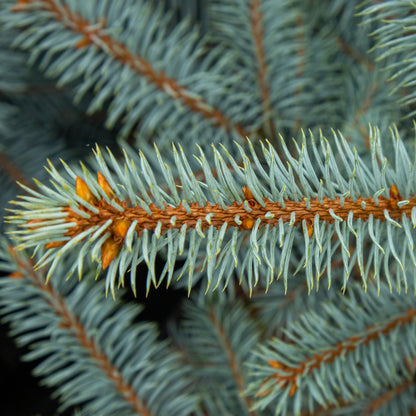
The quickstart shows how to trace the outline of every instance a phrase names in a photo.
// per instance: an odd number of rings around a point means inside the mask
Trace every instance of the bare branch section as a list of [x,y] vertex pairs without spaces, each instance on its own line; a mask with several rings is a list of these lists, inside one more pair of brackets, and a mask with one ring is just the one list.
[[24,12],[33,9],[47,11],[54,15],[57,20],[62,22],[65,26],[74,32],[82,35],[82,39],[76,44],[76,48],[82,48],[92,44],[99,49],[108,54],[145,78],[159,89],[167,94],[173,99],[181,101],[184,104],[193,112],[201,114],[205,118],[209,120],[215,125],[223,128],[229,131],[234,130],[243,137],[248,136],[248,132],[241,126],[233,123],[223,114],[219,110],[214,108],[200,97],[189,91],[185,86],[181,85],[174,79],[169,77],[162,71],[158,71],[148,62],[144,58],[132,54],[124,44],[105,33],[105,20],[101,19],[98,23],[92,23],[85,19],[78,13],[71,11],[68,7],[53,0],[19,0],[16,5],[12,10],[16,12]]

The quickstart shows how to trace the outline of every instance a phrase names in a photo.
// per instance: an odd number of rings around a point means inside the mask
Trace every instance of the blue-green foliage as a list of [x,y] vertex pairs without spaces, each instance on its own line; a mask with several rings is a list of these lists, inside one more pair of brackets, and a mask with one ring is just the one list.
[[[252,399],[245,395],[247,372],[246,363],[250,356],[251,351],[259,341],[261,332],[257,322],[250,316],[248,308],[244,307],[243,303],[232,297],[227,297],[222,294],[218,294],[212,298],[204,297],[185,306],[183,316],[174,337],[183,351],[187,360],[193,366],[193,374],[201,384],[200,397],[209,415],[249,415],[252,404]],[[219,387],[224,394],[217,394]]]
[[[367,22],[371,23],[375,21],[381,23],[372,33],[377,42],[374,49],[378,51],[378,58],[385,66],[391,76],[391,80],[395,80],[395,86],[392,91],[400,91],[402,96],[400,102],[405,105],[414,104],[416,100],[416,96],[413,87],[415,83],[414,61],[416,56],[415,39],[414,27],[416,23],[416,3],[403,0],[398,1],[389,1],[373,4],[369,1],[363,2],[366,6],[361,13]],[[407,110],[407,116],[412,118],[415,114],[415,110],[411,108]]]
[[[244,75],[245,82],[240,87],[241,94],[248,94],[252,99],[250,106],[246,113],[255,115],[258,129],[265,125],[267,137],[271,137],[274,133],[267,124],[272,123],[274,129],[291,128],[296,119],[300,119],[302,114],[311,102],[311,97],[305,90],[308,86],[308,74],[302,73],[299,69],[303,59],[299,52],[303,48],[302,39],[306,26],[297,24],[301,11],[297,2],[289,1],[265,1],[259,2],[258,12],[260,16],[258,25],[263,34],[256,34],[253,20],[252,3],[245,0],[234,0],[230,1],[216,0],[208,3],[208,23],[211,35],[216,42],[224,44],[232,51],[232,57],[235,61]],[[263,63],[259,63],[258,54],[265,54]],[[285,50],[271,46],[285,43]],[[269,103],[262,96],[263,90],[267,91]],[[263,85],[260,79],[261,75],[265,77]],[[299,71],[298,77],[291,76]],[[256,39],[260,40],[261,44],[256,43]]]
[[78,48],[76,46],[84,37],[52,12],[30,9],[26,12],[8,12],[7,8],[14,5],[14,1],[6,1],[1,16],[3,24],[8,28],[21,28],[23,32],[14,40],[13,45],[30,50],[30,63],[37,63],[47,76],[56,78],[58,87],[72,82],[75,90],[75,100],[79,101],[87,92],[96,92],[88,108],[89,113],[99,110],[105,105],[108,109],[107,127],[112,127],[121,119],[123,124],[120,134],[123,138],[132,133],[137,139],[141,138],[162,136],[166,138],[179,137],[185,142],[191,142],[196,137],[208,137],[212,138],[236,137],[233,125],[248,120],[244,111],[250,104],[250,96],[239,96],[240,110],[236,108],[232,92],[242,80],[233,72],[223,48],[219,47],[208,52],[197,28],[191,28],[186,19],[169,31],[171,17],[154,3],[146,1],[124,0],[116,2],[108,1],[88,1],[68,0],[59,7],[66,7],[74,14],[78,13],[94,27],[100,27],[99,18],[105,20],[105,26],[99,34],[107,36],[127,49],[137,61],[133,64],[140,68],[144,67],[138,60],[143,59],[149,63],[157,77],[166,75],[186,90],[187,97],[203,102],[208,111],[218,109],[230,119],[229,129],[217,128],[216,124],[184,104],[182,98],[175,98],[176,94],[166,81],[159,87],[146,76],[142,76],[125,61],[118,59],[99,39],[93,44]]
[[334,43],[328,37],[328,28],[330,21],[325,19],[317,24],[317,16],[311,16],[310,7],[304,5],[304,1],[281,1],[267,0],[258,2],[242,0],[213,0],[208,3],[208,34],[218,43],[225,44],[232,53],[232,57],[238,64],[246,82],[240,86],[241,91],[253,97],[247,114],[258,113],[258,129],[264,128],[265,138],[275,139],[276,131],[293,130],[294,125],[309,127],[326,125],[325,118],[340,104],[342,87],[333,83],[337,80],[330,73],[343,68],[334,59]]
[[[414,371],[411,363],[416,354],[416,343],[414,335],[416,328],[416,316],[414,297],[391,294],[386,286],[382,284],[381,297],[373,285],[365,294],[358,285],[351,285],[346,296],[337,298],[332,302],[321,303],[315,310],[310,310],[288,327],[285,332],[286,340],[275,338],[260,346],[252,356],[249,392],[259,397],[255,408],[272,407],[277,415],[299,414],[300,410],[307,408],[312,412],[317,406],[325,407],[342,403],[352,403],[358,398],[367,399],[361,403],[364,408],[389,387],[398,385],[412,378]],[[291,374],[290,369],[295,370],[297,388],[292,398],[288,400],[292,384],[277,380],[274,375]],[[394,413],[407,414],[412,391],[406,391],[404,400],[397,399]],[[268,361],[278,362],[289,369],[272,367]],[[405,323],[399,323],[389,328],[389,324],[400,318],[404,319]],[[313,364],[321,358],[325,360],[315,368]],[[304,371],[299,371],[300,365],[306,363]],[[332,350],[340,351],[332,357]]]
[[[316,198],[336,200],[392,198],[391,205],[406,210],[416,194],[414,127],[401,117],[414,115],[414,3],[409,1],[309,0],[200,0],[88,0],[2,0],[0,10],[0,155],[23,173],[26,194],[13,204],[8,226],[22,251],[11,255],[4,239],[0,255],[0,310],[18,343],[29,347],[28,360],[41,360],[34,373],[55,389],[64,409],[75,406],[77,415],[120,415],[149,413],[134,410],[114,382],[117,373],[134,390],[153,415],[253,415],[411,415],[415,408],[415,247],[416,207],[408,215],[392,219],[387,209],[379,218],[360,219],[366,204],[343,219],[332,210],[330,220],[297,218],[298,213],[274,226],[265,223],[274,216],[269,211],[247,228],[202,226],[214,217],[204,217],[194,226],[160,232],[160,225],[138,234],[132,222],[119,253],[110,264],[104,282],[93,282],[101,276],[101,248],[111,231],[111,220],[72,239],[63,235],[70,228],[61,209],[69,206],[86,218],[98,209],[81,199],[73,189],[76,176],[82,177],[96,198],[102,198],[122,215],[124,209],[97,185],[96,171],[104,174],[118,198],[151,214],[154,203],[157,208],[212,204],[224,208],[243,203],[244,215],[251,213],[245,186],[262,208],[266,198],[283,206],[288,199],[306,207]],[[144,286],[171,285],[192,289],[193,299],[184,300],[183,314],[167,328],[170,341],[161,341],[154,324],[137,322],[142,307],[103,296],[121,286]],[[124,155],[101,150],[104,123],[114,137],[128,138]],[[1,205],[16,191],[9,167],[0,163]],[[271,361],[306,370],[297,377],[298,388],[277,382],[276,374],[289,372]],[[101,144],[84,167],[70,149],[85,141],[83,147]],[[327,357],[348,344],[353,348],[310,369],[312,357]],[[96,34],[89,40],[73,23],[80,16]],[[111,374],[91,355],[93,348],[105,357],[116,372]],[[65,247],[43,250],[47,242],[67,240]],[[258,7],[258,33],[253,34],[254,8]],[[90,348],[80,341],[79,330],[87,332]],[[134,63],[116,55],[125,47]],[[34,250],[33,260],[26,259],[25,247]],[[74,318],[71,328],[62,307]],[[37,191],[31,183],[32,175],[39,179]],[[144,60],[152,69],[143,76]],[[259,44],[264,52],[264,63],[259,58]],[[51,4],[63,15],[48,11]],[[39,172],[47,165],[48,175]],[[49,286],[42,285],[48,275]]]
[[[160,342],[155,325],[150,323],[135,323],[138,313],[143,309],[138,304],[122,305],[104,297],[102,283],[91,282],[91,275],[80,284],[73,281],[58,280],[46,288],[43,273],[34,271],[31,262],[23,254],[11,258],[4,238],[0,255],[4,260],[0,263],[1,270],[9,274],[15,272],[22,273],[21,278],[0,278],[0,308],[5,320],[11,324],[12,332],[19,345],[37,346],[24,357],[28,360],[44,360],[35,368],[35,374],[43,378],[45,384],[56,389],[56,393],[63,403],[61,410],[71,406],[82,406],[84,413],[92,415],[133,415],[138,414],[117,386],[118,379],[132,390],[140,403],[153,414],[182,416],[196,410],[196,397],[192,396],[190,368],[182,363],[180,357],[164,342]],[[94,347],[87,347],[86,342],[82,342],[83,335],[88,342]],[[100,360],[93,353],[102,355],[105,360]],[[78,326],[82,329],[81,337]]]
[[[29,185],[33,177],[43,181],[48,175],[43,167],[47,158],[55,162],[60,158],[71,159],[82,157],[96,141],[104,144],[109,143],[108,134],[102,127],[99,121],[83,118],[85,110],[85,103],[81,103],[78,108],[73,106],[70,90],[58,90],[52,81],[47,80],[36,70],[26,65],[27,54],[15,49],[10,49],[10,45],[19,33],[15,31],[6,31],[2,26],[0,36],[0,90],[1,94],[0,107],[0,152],[1,158],[0,181],[1,185],[0,202],[0,212],[2,217],[6,214],[5,207],[18,191],[17,180]],[[0,229],[4,229],[2,221]]]
[[[131,221],[121,250],[109,267],[106,286],[115,296],[115,288],[124,284],[125,272],[131,268],[130,281],[135,292],[136,268],[142,261],[148,266],[147,288],[158,286],[166,277],[168,286],[173,278],[176,259],[184,254],[186,259],[179,276],[186,275],[190,291],[194,273],[200,271],[196,266],[199,252],[203,253],[202,271],[206,274],[206,289],[226,288],[235,269],[250,291],[259,283],[265,287],[282,276],[286,286],[290,275],[304,269],[309,292],[325,273],[329,288],[334,276],[345,289],[353,267],[357,265],[365,288],[370,277],[380,286],[380,278],[384,275],[390,287],[407,289],[410,284],[416,292],[416,284],[409,273],[416,265],[412,230],[416,223],[416,207],[412,208],[409,217],[404,212],[396,222],[387,209],[378,215],[371,213],[366,221],[359,217],[367,214],[365,200],[360,206],[341,218],[333,208],[329,209],[331,220],[323,220],[311,210],[311,219],[297,219],[295,210],[290,213],[290,220],[267,223],[276,215],[266,209],[253,223],[252,229],[246,230],[229,223],[241,224],[240,214],[231,217],[218,226],[209,225],[215,216],[209,213],[194,226],[172,227],[161,234],[162,220],[152,229],[136,230],[137,221]],[[341,136],[334,134],[334,147],[322,135],[318,141],[305,135],[301,144],[295,144],[297,155],[293,157],[282,140],[286,163],[281,162],[278,152],[269,144],[263,144],[261,153],[256,153],[250,142],[247,154],[239,145],[242,165],[224,148],[207,155],[201,149],[197,160],[206,180],[197,180],[182,149],[172,152],[181,186],[175,184],[170,168],[156,150],[161,173],[156,175],[142,152],[136,164],[126,153],[123,167],[109,151],[105,156],[98,147],[95,153],[98,169],[106,176],[118,199],[140,207],[151,217],[153,204],[163,211],[166,206],[177,207],[183,205],[189,213],[191,204],[202,206],[218,204],[224,211],[234,203],[241,204],[243,214],[252,212],[243,193],[243,186],[248,186],[260,208],[269,200],[284,208],[286,203],[306,201],[305,210],[310,209],[310,202],[317,201],[323,206],[325,198],[339,202],[340,211],[346,201],[361,198],[378,203],[379,197],[389,198],[392,184],[399,192],[397,204],[401,208],[409,204],[416,188],[413,156],[409,155],[396,130],[392,132],[394,154],[388,158],[383,152],[379,133],[375,128],[370,139],[372,160],[369,167]],[[81,279],[84,258],[99,261],[100,248],[109,236],[108,229],[118,216],[88,228],[71,238],[64,234],[77,224],[65,221],[67,214],[61,208],[70,207],[85,218],[100,211],[76,194],[74,184],[77,174],[65,163],[66,175],[62,176],[50,163],[53,188],[37,183],[40,192],[25,188],[31,195],[13,203],[24,209],[14,209],[8,220],[24,229],[12,232],[22,248],[33,247],[35,251],[41,250],[50,241],[66,241],[64,246],[47,250],[38,261],[39,268],[50,263],[48,279],[64,256],[72,258],[73,265],[67,275],[77,271]],[[96,175],[83,167],[83,177],[96,198],[103,198],[123,216],[124,208],[107,196],[97,183]],[[158,252],[165,252],[166,264],[160,276],[155,273],[155,259]],[[333,256],[339,256],[343,266],[332,269]],[[293,246],[302,246],[301,256],[292,255]],[[48,218],[41,226],[26,221]],[[210,173],[214,166],[219,174],[217,179]],[[309,234],[307,221],[313,225],[313,234]],[[172,214],[170,224],[175,226],[176,216]],[[165,177],[165,184],[155,177]],[[80,212],[80,207],[90,212]],[[202,232],[202,224],[208,228]]]

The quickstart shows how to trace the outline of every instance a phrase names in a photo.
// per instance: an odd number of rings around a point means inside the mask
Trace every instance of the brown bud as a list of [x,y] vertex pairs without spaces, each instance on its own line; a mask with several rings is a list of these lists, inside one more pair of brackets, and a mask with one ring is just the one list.
[[245,199],[247,200],[254,199],[254,197],[251,191],[248,186],[246,187],[242,187],[242,188],[244,195]]
[[242,228],[248,230],[252,229],[254,225],[254,220],[249,217],[244,217],[242,221]]
[[11,279],[19,279],[23,278],[23,274],[20,271],[16,271],[12,273],[7,276]]
[[393,183],[390,188],[390,198],[394,200],[400,200],[401,198],[400,194],[397,188]]
[[125,237],[130,226],[130,222],[125,220],[116,220],[113,226],[113,231],[116,236],[123,238]]
[[105,193],[110,199],[115,199],[115,195],[111,187],[105,177],[98,170],[97,175],[97,180],[98,184]]
[[77,175],[75,188],[76,190],[76,194],[81,198],[87,202],[93,205],[96,201],[96,199],[90,190],[85,182],[78,176]]
[[284,364],[283,366],[280,362],[277,361],[269,360],[267,361],[270,366],[277,369],[281,369],[284,368]]
[[308,221],[307,222],[307,229],[309,238],[311,238],[313,234],[314,230],[314,226],[312,222]]
[[104,270],[105,270],[118,254],[121,248],[122,244],[116,243],[113,238],[114,237],[109,237],[103,244],[101,247],[101,254],[102,266]]
[[290,389],[289,393],[289,397],[293,397],[293,396],[295,393],[297,389],[297,385],[294,383],[293,383]]
[[64,246],[66,243],[66,241],[53,241],[55,242],[50,242],[45,245],[45,249],[49,249],[53,248],[60,247]]

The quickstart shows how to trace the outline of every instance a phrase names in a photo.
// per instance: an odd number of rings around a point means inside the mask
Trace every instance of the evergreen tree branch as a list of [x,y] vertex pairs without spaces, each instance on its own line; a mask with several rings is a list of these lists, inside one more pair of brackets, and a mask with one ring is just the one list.
[[381,407],[385,406],[387,403],[408,390],[412,389],[413,391],[415,388],[415,377],[414,373],[412,377],[395,386],[390,390],[389,390],[371,402],[365,410],[363,414],[369,415],[374,414]]
[[209,318],[213,324],[217,332],[217,333],[228,359],[229,366],[231,370],[232,375],[236,383],[238,392],[245,404],[251,416],[258,416],[258,413],[254,411],[250,411],[253,404],[251,398],[244,395],[246,387],[244,380],[235,352],[231,343],[227,337],[225,330],[222,326],[216,315],[214,310],[212,308],[209,312]]
[[[90,140],[91,135],[98,135],[102,136],[101,143],[106,143],[105,139],[108,135],[99,124],[87,118],[78,119],[82,112],[74,108],[66,93],[57,93],[55,88],[44,81],[37,85],[39,79],[35,73],[31,82],[20,79],[25,86],[25,89],[22,85],[19,94],[10,99],[13,105],[0,104],[1,117],[5,117],[0,122],[0,181],[2,185],[2,192],[0,196],[0,209],[2,214],[8,202],[15,196],[19,189],[16,183],[18,181],[34,190],[32,178],[36,176],[39,180],[45,180],[47,173],[43,167],[46,158],[50,158],[55,163],[59,160],[58,156],[67,160],[77,160],[89,150],[85,145],[85,139]],[[5,223],[0,222],[0,230]],[[36,87],[32,89],[32,81]],[[24,66],[24,60],[20,63]],[[17,78],[14,82],[18,84]]]
[[[297,415],[308,401],[311,410],[316,402],[322,407],[356,402],[358,398],[373,394],[374,390],[386,389],[390,383],[397,386],[414,375],[414,369],[409,369],[405,362],[413,357],[415,345],[412,335],[415,325],[416,310],[414,306],[413,298],[396,294],[388,296],[387,287],[382,287],[383,298],[379,298],[374,286],[365,294],[355,285],[351,285],[351,291],[347,297],[325,304],[319,313],[310,311],[289,327],[287,334],[290,342],[275,339],[260,347],[252,364],[252,382],[249,387],[251,393],[255,394],[258,401],[255,408],[262,408],[272,403],[277,413],[291,411]],[[397,337],[403,339],[399,346],[395,345]]]
[[150,416],[151,414],[147,407],[137,396],[132,387],[126,384],[118,370],[110,363],[108,359],[100,350],[91,337],[87,335],[87,331],[79,321],[69,310],[64,298],[55,291],[52,285],[46,285],[44,277],[41,273],[34,271],[33,266],[27,260],[17,256],[16,252],[9,246],[10,253],[17,266],[17,270],[7,276],[10,279],[24,279],[29,283],[34,286],[36,290],[47,303],[59,320],[59,328],[72,332],[82,348],[86,350],[88,355],[94,360],[106,375],[115,385],[120,394],[132,407],[135,413],[145,416]]
[[416,308],[409,308],[405,314],[385,323],[382,325],[372,325],[365,329],[365,333],[358,336],[354,335],[347,339],[339,343],[333,348],[320,352],[309,358],[305,361],[297,363],[295,367],[288,367],[277,361],[269,360],[268,362],[271,367],[282,370],[285,374],[277,374],[272,378],[275,378],[277,384],[281,384],[283,388],[288,385],[291,387],[289,396],[293,396],[297,388],[297,381],[300,376],[310,375],[309,374],[323,365],[323,364],[332,363],[336,358],[352,352],[359,347],[367,344],[379,338],[384,335],[387,335],[398,327],[403,327],[412,322],[416,316]]
[[[219,293],[212,297],[206,296],[185,305],[183,318],[175,335],[177,341],[193,368],[193,373],[204,387],[201,393],[203,405],[210,415],[237,413],[240,415],[259,416],[258,412],[252,409],[252,399],[245,394],[247,377],[245,365],[251,350],[259,340],[259,334],[255,322],[250,318],[248,310],[234,296],[229,298]],[[228,394],[215,394],[219,387]]]
[[[416,100],[415,94],[407,89],[414,84],[414,79],[413,62],[416,52],[414,45],[415,34],[414,29],[416,22],[415,7],[414,3],[405,1],[389,2],[380,2],[374,3],[368,0],[362,3],[362,10],[361,14],[367,23],[372,23],[377,22],[378,26],[372,33],[376,40],[376,44],[372,50],[379,52],[378,60],[383,60],[386,68],[390,75],[390,80],[396,80],[396,85],[392,88],[392,92],[400,90],[403,95],[398,102],[404,105],[414,105]],[[408,117],[413,117],[416,112],[414,109],[406,112]]]
[[[170,193],[165,193],[143,153],[138,159],[139,171],[135,162],[126,155],[124,171],[111,153],[104,157],[99,148],[95,151],[98,168],[97,179],[83,166],[83,179],[64,163],[68,179],[58,173],[52,164],[48,168],[55,190],[37,182],[40,192],[25,189],[33,196],[25,196],[16,204],[21,206],[9,220],[24,229],[12,232],[20,242],[19,247],[47,248],[46,254],[38,261],[38,268],[51,263],[48,278],[64,255],[73,255],[74,263],[69,275],[77,269],[81,278],[83,260],[89,252],[92,260],[97,259],[103,268],[108,268],[107,287],[113,294],[117,285],[124,285],[124,272],[131,266],[131,283],[135,291],[135,268],[143,260],[149,268],[147,288],[152,284],[158,286],[167,275],[167,285],[172,279],[176,259],[185,252],[187,257],[181,273],[188,272],[188,290],[192,288],[192,278],[198,253],[205,250],[204,269],[207,275],[207,289],[227,284],[236,267],[247,280],[250,290],[262,279],[266,288],[277,277],[282,276],[287,285],[291,251],[295,241],[305,246],[304,256],[298,263],[300,269],[303,264],[309,291],[326,269],[330,285],[333,256],[336,251],[342,256],[344,290],[353,265],[357,265],[365,287],[372,266],[374,278],[380,286],[380,269],[385,273],[390,287],[394,278],[398,291],[402,281],[407,290],[407,269],[416,264],[411,227],[416,225],[416,210],[414,166],[396,132],[393,136],[395,168],[383,154],[377,132],[373,132],[374,136],[371,140],[372,166],[371,171],[342,138],[335,137],[336,155],[322,136],[319,148],[313,140],[309,151],[304,137],[302,148],[297,146],[298,157],[290,155],[282,139],[282,146],[288,163],[286,167],[272,146],[264,147],[260,156],[251,148],[252,163],[241,147],[243,167],[238,167],[236,160],[226,151],[213,150],[214,163],[221,174],[217,180],[212,175],[209,160],[202,151],[197,159],[205,174],[205,181],[197,181],[183,151],[173,153],[181,183],[179,188],[173,180],[170,169],[157,152],[161,170]],[[160,278],[156,277],[154,267],[156,252],[165,251],[167,262]],[[368,258],[364,260],[364,246],[372,244]],[[267,169],[261,166],[259,156],[265,158]],[[355,238],[356,246],[350,246],[350,238]],[[232,172],[225,164],[226,159],[233,167]],[[395,243],[401,240],[406,242],[400,246]],[[390,261],[395,267],[392,275]],[[312,153],[317,161],[311,162]]]
[[380,391],[373,391],[370,396],[362,400],[356,400],[349,403],[339,400],[339,404],[320,407],[313,411],[302,411],[300,416],[334,416],[340,414],[341,410],[343,415],[354,415],[359,414],[377,416],[386,416],[397,413],[413,415],[414,409],[414,393],[416,389],[416,384],[414,380],[414,372],[410,378],[396,384]]
[[223,44],[229,49],[239,71],[247,82],[239,88],[253,98],[249,112],[257,113],[257,125],[256,133],[268,138],[274,143],[278,142],[277,126],[294,130],[296,123],[305,115],[304,110],[310,103],[310,95],[306,92],[310,86],[308,74],[300,70],[303,65],[304,58],[301,52],[305,48],[301,37],[306,28],[300,16],[300,7],[296,7],[293,2],[281,1],[277,3],[269,0],[234,0],[230,1],[214,0],[208,4],[208,22],[211,29],[209,36],[216,42]]
[[252,31],[255,48],[255,54],[257,58],[258,66],[258,78],[264,110],[263,113],[266,135],[271,137],[273,139],[277,137],[276,130],[272,118],[272,108],[269,93],[270,87],[267,78],[267,67],[263,42],[264,33],[264,29],[262,21],[263,18],[261,8],[261,0],[251,0],[250,12]]
[[22,345],[37,345],[36,349],[27,355],[27,359],[45,359],[36,369],[36,374],[42,376],[47,384],[56,387],[65,408],[69,406],[80,405],[91,414],[109,415],[120,414],[126,415],[135,414],[145,416],[158,415],[163,413],[183,415],[195,409],[195,398],[182,394],[187,382],[187,371],[165,344],[157,342],[157,334],[152,325],[143,323],[132,326],[134,317],[141,308],[126,306],[119,308],[112,302],[106,302],[101,294],[86,281],[74,289],[73,284],[58,282],[57,287],[46,285],[44,275],[33,269],[33,265],[23,256],[9,247],[1,253],[4,260],[0,268],[10,271],[8,275],[0,280],[1,291],[0,302],[2,313],[12,325],[13,333]]
[[[45,51],[49,51],[42,60],[43,67],[49,64],[48,73],[54,76],[60,76],[58,85],[74,80],[74,71],[84,75],[84,80],[80,83],[77,95],[77,100],[95,84],[98,94],[90,106],[90,112],[100,108],[105,100],[113,99],[107,123],[111,128],[120,117],[124,117],[123,137],[127,136],[141,117],[146,117],[145,122],[154,129],[162,122],[161,115],[186,107],[188,115],[185,115],[187,123],[173,135],[181,136],[192,119],[192,114],[196,115],[195,120],[205,119],[214,129],[219,128],[231,135],[236,133],[241,136],[247,136],[250,131],[224,113],[226,98],[217,99],[221,92],[217,83],[224,83],[224,77],[210,77],[204,72],[204,84],[195,73],[187,78],[183,71],[172,71],[172,59],[178,60],[169,49],[161,61],[156,52],[146,51],[149,59],[132,52],[130,47],[122,40],[128,33],[128,29],[124,29],[124,34],[119,22],[115,23],[115,14],[122,10],[107,10],[108,16],[94,16],[94,20],[84,17],[64,3],[59,3],[54,0],[20,0],[11,9],[12,13],[23,13],[29,17],[31,27],[36,27],[43,22],[43,37],[39,34],[32,34],[28,28],[16,42],[33,49],[32,60]],[[184,35],[184,27],[170,33],[170,37],[182,42],[182,60],[188,60],[187,68],[192,69],[198,65],[203,69],[211,58],[213,52],[206,57],[204,61],[198,63],[203,45],[197,43],[192,35]],[[154,26],[156,16],[150,18],[148,4],[137,3],[135,12],[149,15],[148,30],[158,36],[161,45],[158,50],[167,49],[172,40],[164,33],[159,33]],[[58,34],[62,27],[62,43],[55,47],[47,42],[45,36],[54,33]],[[166,102],[164,110],[159,107],[157,116],[149,109],[150,103],[158,97]],[[120,65],[124,69],[124,77],[115,76],[115,69],[120,70]],[[97,68],[103,65],[108,65],[108,74],[101,73]],[[149,86],[135,79],[132,72],[145,79]],[[161,19],[167,23],[168,18],[159,13]],[[110,34],[115,31],[120,32],[118,38]],[[143,27],[143,35],[146,40],[148,35]],[[132,91],[132,83],[136,85],[137,91]],[[120,19],[126,20],[126,16],[120,13]],[[152,58],[159,61],[154,64],[149,60]],[[55,54],[55,63],[49,63]],[[146,50],[148,45],[142,44],[142,49]],[[210,78],[213,85],[206,85]],[[165,68],[156,68],[163,63]],[[219,104],[221,108],[216,107],[214,100]],[[97,6],[97,13],[103,8]],[[98,79],[98,74],[105,78]],[[129,9],[133,7],[129,2]],[[57,28],[55,22],[60,23]]]
[[[142,413],[173,416],[246,415],[354,415],[371,412],[376,416],[411,415],[415,394],[415,300],[404,292],[416,290],[414,233],[416,226],[416,155],[412,146],[413,134],[405,121],[388,131],[403,115],[413,113],[413,5],[403,0],[365,3],[365,13],[356,16],[359,0],[288,1],[262,0],[209,0],[204,31],[168,12],[167,4],[193,15],[194,1],[166,0],[157,3],[145,0],[3,0],[0,10],[0,123],[0,182],[5,178],[6,192],[13,191],[11,163],[30,178],[54,148],[65,162],[59,168],[52,155],[45,177],[22,184],[26,194],[14,201],[8,220],[18,249],[33,249],[36,267],[22,254],[0,249],[0,266],[9,276],[0,280],[0,307],[19,343],[30,347],[28,358],[43,360],[36,370],[56,391],[66,407],[83,404],[82,415],[134,414],[133,394],[140,401]],[[135,295],[141,279],[148,289],[178,280],[198,295],[186,304],[183,323],[173,322],[179,355],[167,347],[150,324],[135,324],[137,306],[120,306],[126,299],[104,299],[105,290],[115,296],[118,287],[131,286]],[[124,159],[97,148],[88,165],[72,164],[60,144],[103,136],[100,130],[84,134],[85,113],[104,109],[100,123],[121,130],[120,137],[140,145],[142,152],[126,148]],[[67,87],[61,95],[25,67],[27,54],[8,50],[10,43],[30,52],[29,64],[37,63],[46,76]],[[230,140],[243,134],[255,138],[270,135],[271,142],[245,142],[232,146]],[[61,104],[66,95],[77,102],[78,114]],[[319,290],[322,280],[348,294]],[[286,136],[299,135],[292,144],[275,134],[278,129]],[[296,131],[297,125],[314,129],[314,135]],[[206,150],[206,140],[225,145]],[[182,147],[167,148],[172,139],[181,141]],[[93,281],[105,269],[105,283]],[[189,145],[201,141],[194,157]],[[64,279],[76,273],[82,282]],[[158,149],[151,151],[149,141],[157,141]],[[176,321],[171,312],[162,322]],[[340,129],[341,133],[329,134],[329,127]],[[44,100],[45,84],[51,99]],[[365,56],[377,41],[372,56]],[[410,108],[395,105],[400,100]],[[379,126],[367,132],[368,124]],[[31,273],[40,280],[33,284]],[[28,267],[16,265],[21,259]]]

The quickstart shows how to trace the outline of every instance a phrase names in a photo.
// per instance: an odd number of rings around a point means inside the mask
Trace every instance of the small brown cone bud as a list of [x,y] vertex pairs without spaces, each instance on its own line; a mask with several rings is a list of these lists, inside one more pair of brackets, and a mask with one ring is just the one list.
[[98,170],[97,175],[97,180],[98,184],[105,193],[110,199],[115,199],[115,195],[111,187],[105,177]]
[[242,220],[242,228],[249,230],[253,228],[254,224],[254,220],[248,217],[247,217]]
[[293,396],[297,390],[297,386],[295,383],[293,384],[292,385],[289,392],[289,397],[293,397]]
[[86,37],[83,38],[74,46],[78,49],[82,48],[86,46],[87,46],[92,43],[90,39]]
[[278,361],[268,360],[268,364],[272,367],[278,369],[283,369],[284,367],[284,365],[283,365],[279,362]]
[[113,237],[110,236],[103,244],[101,247],[101,254],[102,264],[103,270],[105,270],[118,254],[121,248],[122,244],[116,243],[113,238]]
[[309,238],[311,238],[313,234],[314,230],[314,228],[313,223],[308,221],[307,224],[307,229]]
[[130,226],[130,222],[125,220],[116,220],[113,227],[113,231],[116,236],[123,238],[125,237]]
[[397,188],[393,183],[390,188],[390,195],[391,205],[396,208],[398,207],[397,203],[401,198],[400,194]]
[[96,201],[96,199],[90,190],[85,182],[78,176],[77,175],[75,188],[76,190],[76,194],[81,198],[87,202],[93,205]]
[[53,248],[60,247],[64,246],[66,243],[66,241],[54,241],[56,242],[51,242],[46,244],[45,247],[45,249],[49,249]]
[[401,197],[397,188],[393,183],[390,188],[390,198],[394,200],[400,200],[401,198]]
[[254,197],[251,191],[248,186],[246,187],[242,187],[242,188],[244,195],[245,199],[248,200],[254,199]]
[[23,278],[23,274],[19,271],[16,271],[12,273],[7,276],[11,279],[21,279]]

